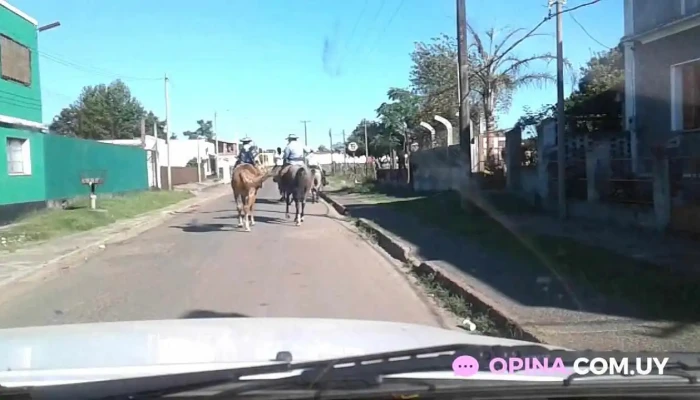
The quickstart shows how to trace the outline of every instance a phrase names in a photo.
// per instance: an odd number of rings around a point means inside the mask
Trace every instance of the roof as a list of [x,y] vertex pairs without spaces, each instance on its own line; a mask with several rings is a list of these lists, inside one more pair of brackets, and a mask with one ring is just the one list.
[[38,24],[37,20],[31,17],[25,13],[8,3],[8,2],[4,0],[0,0],[0,5],[26,20],[36,26],[38,25]]
[[700,26],[700,13],[695,13],[679,19],[676,19],[646,31],[632,35],[626,36],[621,39],[621,43],[638,41],[643,44],[644,44],[691,29]]

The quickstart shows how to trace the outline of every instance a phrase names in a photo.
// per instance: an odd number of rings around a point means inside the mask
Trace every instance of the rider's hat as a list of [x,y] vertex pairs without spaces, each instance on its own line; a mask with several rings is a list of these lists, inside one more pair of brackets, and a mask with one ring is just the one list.
[[287,138],[287,140],[296,140],[299,138],[296,135],[292,134],[290,134]]
[[247,137],[242,138],[241,141],[241,142],[245,144],[248,143],[252,142],[252,139],[246,136]]

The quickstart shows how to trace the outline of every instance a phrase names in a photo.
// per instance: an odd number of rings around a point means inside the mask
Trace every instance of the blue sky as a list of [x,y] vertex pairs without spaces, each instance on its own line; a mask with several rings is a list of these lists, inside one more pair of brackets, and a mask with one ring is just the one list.
[[[61,27],[40,33],[40,45],[44,119],[47,123],[65,106],[76,99],[83,86],[123,79],[146,108],[163,117],[165,112],[163,76],[166,72],[170,78],[171,130],[178,133],[195,128],[197,119],[211,119],[218,109],[219,138],[232,139],[248,135],[265,148],[280,146],[288,133],[303,134],[302,120],[309,120],[309,145],[329,144],[328,129],[332,129],[335,141],[340,141],[342,129],[349,133],[362,118],[375,118],[375,108],[383,102],[388,88],[408,86],[409,56],[415,41],[425,41],[442,33],[454,34],[455,29],[454,0],[272,0],[204,0],[197,2],[154,0],[95,1],[91,0],[12,0],[12,4],[44,24],[59,20]],[[596,40],[608,46],[615,46],[623,32],[623,8],[621,0],[603,0],[597,4],[574,11],[573,16],[594,38],[589,37],[569,15],[564,18],[565,56],[578,68],[594,53],[605,49]],[[480,33],[491,27],[534,27],[547,13],[547,0],[467,0],[467,14],[470,22]],[[510,126],[522,113],[523,106],[537,107],[556,100],[554,85],[541,89],[524,89],[516,93],[510,112],[499,117],[499,126]],[[554,23],[551,19],[540,31],[552,35],[529,40],[515,50],[518,55],[555,51]],[[586,0],[569,0],[566,7],[574,7]],[[554,64],[540,68],[556,71]]]

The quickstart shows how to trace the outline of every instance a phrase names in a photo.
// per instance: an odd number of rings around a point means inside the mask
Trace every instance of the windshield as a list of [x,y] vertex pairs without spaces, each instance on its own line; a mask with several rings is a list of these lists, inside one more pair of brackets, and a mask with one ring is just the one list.
[[[302,362],[445,345],[516,346],[537,343],[553,348],[658,352],[649,365],[659,372],[666,353],[700,351],[699,185],[700,63],[693,39],[700,30],[700,0],[555,0],[423,2],[396,0],[356,2],[203,2],[199,4],[125,1],[114,3],[0,1],[0,134],[6,162],[0,163],[0,372],[74,369],[107,368],[95,376],[160,374],[206,368],[242,368],[274,362],[281,351]],[[460,368],[471,369],[472,359],[461,359]],[[456,377],[451,362],[440,366]]]

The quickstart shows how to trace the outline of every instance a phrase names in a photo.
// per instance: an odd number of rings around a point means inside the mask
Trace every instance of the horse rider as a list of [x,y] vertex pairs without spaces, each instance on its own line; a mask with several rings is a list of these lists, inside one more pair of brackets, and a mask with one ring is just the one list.
[[238,159],[234,167],[238,166],[242,163],[250,164],[251,165],[255,165],[255,160],[258,155],[258,151],[256,146],[252,144],[252,138],[246,137],[241,140],[241,148]]
[[[277,180],[279,181],[281,177],[285,174],[291,165],[305,165],[305,153],[308,152],[304,145],[299,142],[297,136],[291,133],[287,138],[288,143],[283,152],[282,157],[283,165],[278,173]],[[284,201],[284,194],[280,200],[280,201]]]
[[321,174],[322,178],[322,185],[325,186],[327,185],[326,177],[325,172],[321,166],[318,159],[315,154],[315,150],[311,149],[310,148],[309,153],[306,157],[306,162],[307,164],[310,168],[319,170]]

